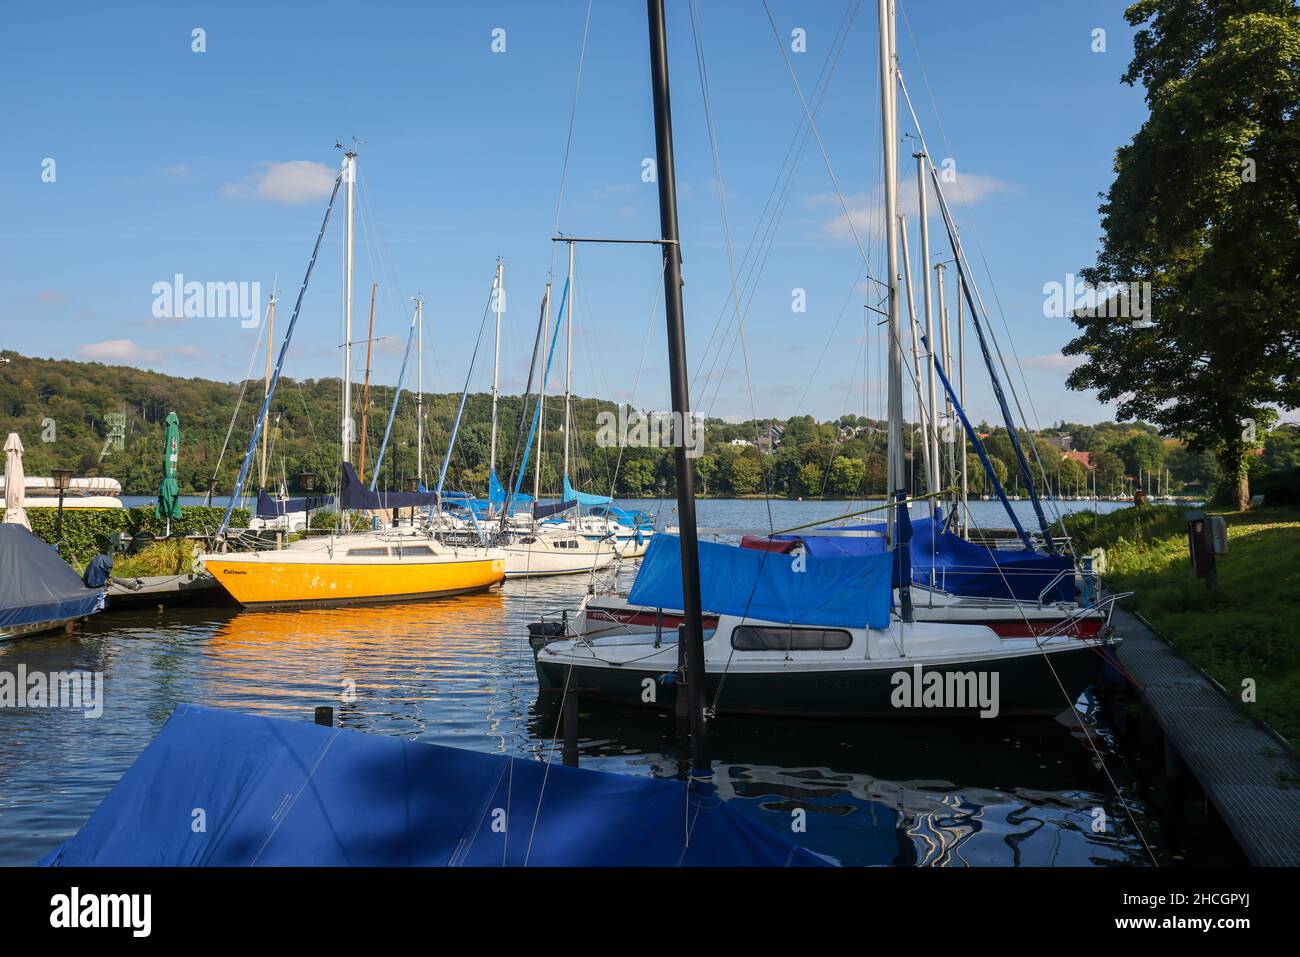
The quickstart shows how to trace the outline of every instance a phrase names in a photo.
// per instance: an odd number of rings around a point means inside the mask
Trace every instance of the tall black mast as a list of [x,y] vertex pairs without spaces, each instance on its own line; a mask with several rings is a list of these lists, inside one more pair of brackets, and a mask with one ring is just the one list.
[[710,772],[704,707],[705,673],[693,467],[686,454],[686,439],[691,427],[684,327],[681,268],[664,7],[663,0],[647,0],[658,182],[672,410],[678,423],[674,444],[682,574],[685,651],[693,776],[707,776]]

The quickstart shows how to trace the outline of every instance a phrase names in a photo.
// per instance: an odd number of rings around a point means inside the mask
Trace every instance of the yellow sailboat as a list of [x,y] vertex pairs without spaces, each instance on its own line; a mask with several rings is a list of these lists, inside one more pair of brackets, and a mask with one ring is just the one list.
[[499,550],[480,548],[455,548],[408,534],[366,532],[312,539],[304,539],[277,550],[203,555],[204,566],[237,601],[247,606],[359,603],[440,597],[486,589],[504,580],[506,558]]
[[[245,606],[343,604],[449,596],[489,588],[504,580],[505,554],[497,548],[449,546],[412,529],[364,531],[305,538],[273,551],[217,552],[202,555],[203,565],[235,599]],[[342,415],[342,479],[337,503],[340,510],[382,511],[426,506],[435,497],[424,493],[379,493],[362,485],[350,463],[353,431],[351,393],[353,221],[356,155],[347,150],[274,371],[269,373],[261,408],[219,535],[224,535],[247,474],[280,374],[311,274],[340,185],[346,184],[344,336],[344,363]],[[422,314],[418,301],[411,332],[415,331]],[[422,425],[419,421],[420,449],[416,459],[422,468]],[[312,508],[310,498],[301,507]]]

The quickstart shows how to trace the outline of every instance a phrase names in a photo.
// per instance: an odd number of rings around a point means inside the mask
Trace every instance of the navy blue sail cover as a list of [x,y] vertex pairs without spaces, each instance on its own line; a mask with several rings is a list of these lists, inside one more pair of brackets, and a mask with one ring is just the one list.
[[[956,595],[971,597],[1002,598],[1037,601],[1042,593],[1045,601],[1074,601],[1073,560],[1067,555],[1048,555],[1030,549],[995,549],[970,542],[947,530],[942,522],[926,517],[911,523],[912,533],[909,550],[912,583],[932,586]],[[810,530],[796,534],[774,536],[774,540],[803,542],[810,556],[827,558],[850,557],[881,553],[885,550],[884,524],[862,524]],[[818,530],[835,532],[854,531],[869,533],[860,537],[818,535]]]
[[377,510],[397,508],[426,507],[435,503],[438,495],[432,492],[406,492],[371,490],[360,481],[351,462],[342,462],[342,479],[339,498],[340,508],[347,510]]
[[[810,554],[797,556],[704,541],[698,543],[703,611],[724,614],[780,623],[852,627],[888,628],[890,619],[892,556],[885,554],[826,558]],[[627,600],[632,605],[679,610],[683,607],[679,537],[658,533],[652,539]]]
[[[56,866],[691,866],[812,866],[830,863],[719,801],[707,786],[687,797],[687,783],[603,772],[422,743],[385,736],[182,704],[79,831],[40,862]],[[196,826],[196,809],[202,809],[202,828]]]
[[570,500],[544,504],[540,503],[535,504],[533,511],[533,516],[538,519],[565,512],[578,506],[578,500]]
[[89,615],[99,608],[100,591],[86,586],[76,572],[59,557],[52,547],[18,524],[0,522],[0,628],[19,626],[48,621],[57,621]]
[[256,510],[256,516],[260,519],[274,519],[289,514],[322,508],[329,503],[330,499],[324,496],[314,496],[280,499],[272,498],[265,489],[259,489]]

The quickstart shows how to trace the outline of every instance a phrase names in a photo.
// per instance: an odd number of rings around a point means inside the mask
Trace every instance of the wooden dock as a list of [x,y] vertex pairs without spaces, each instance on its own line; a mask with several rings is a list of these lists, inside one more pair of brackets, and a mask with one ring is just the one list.
[[1252,865],[1259,866],[1300,866],[1300,763],[1291,749],[1275,735],[1242,714],[1220,686],[1191,664],[1138,617],[1117,607],[1113,621],[1124,640],[1116,656],[1139,685],[1136,690],[1165,735],[1167,750],[1171,747],[1185,766],[1201,787]]

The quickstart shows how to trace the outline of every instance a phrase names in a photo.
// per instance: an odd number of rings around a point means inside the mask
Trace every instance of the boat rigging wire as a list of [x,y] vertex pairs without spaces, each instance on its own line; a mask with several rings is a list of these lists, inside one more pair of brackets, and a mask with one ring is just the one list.
[[[756,447],[759,447],[759,429],[750,362],[744,327],[744,315],[737,284],[737,275],[725,198],[725,185],[717,143],[705,56],[700,35],[698,7],[696,0],[690,0],[689,7],[698,74],[714,171],[715,190],[718,200],[730,283],[731,297],[734,301],[737,338],[741,351]],[[765,458],[760,454],[760,472],[764,493],[769,529],[775,526],[771,506],[771,491],[770,470]],[[690,424],[683,422],[680,426],[684,433],[690,428]],[[680,440],[685,442],[685,433]]]
[[871,271],[869,259],[834,171],[814,118],[785,49],[785,45],[774,20],[767,0],[763,0],[763,5],[769,21],[774,37],[797,93],[813,135],[817,143],[845,217],[845,221],[851,232],[867,270],[868,280],[883,286],[887,285],[874,277]]

